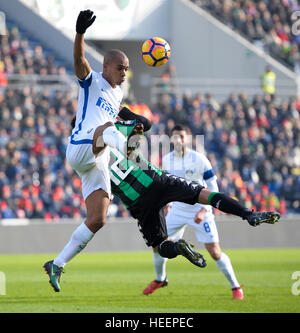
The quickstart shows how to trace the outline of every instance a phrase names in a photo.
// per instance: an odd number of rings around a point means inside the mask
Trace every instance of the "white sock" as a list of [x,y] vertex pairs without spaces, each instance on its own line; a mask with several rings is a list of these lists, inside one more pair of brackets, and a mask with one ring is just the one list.
[[73,233],[70,239],[70,240],[60,253],[54,260],[54,264],[60,267],[64,267],[65,264],[69,261],[77,254],[83,250],[87,244],[92,238],[95,235],[89,229],[84,222],[78,226]]
[[154,252],[153,255],[153,261],[156,274],[156,280],[159,281],[164,281],[166,278],[166,263],[168,259],[161,256],[160,255],[158,252]]
[[235,288],[240,287],[240,286],[235,275],[230,259],[226,254],[222,252],[221,254],[221,258],[220,259],[216,261],[217,266],[222,273],[223,273],[229,282],[231,287],[231,288]]
[[125,136],[119,131],[117,129],[115,126],[109,126],[104,130],[102,135],[104,143],[109,146],[118,150],[123,153],[126,151],[127,144],[127,140]]

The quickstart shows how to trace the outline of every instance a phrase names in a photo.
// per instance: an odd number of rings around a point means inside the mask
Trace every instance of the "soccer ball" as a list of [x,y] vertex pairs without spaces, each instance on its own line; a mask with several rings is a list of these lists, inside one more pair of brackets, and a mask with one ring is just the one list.
[[171,55],[170,47],[168,43],[162,38],[158,37],[154,37],[144,42],[142,46],[142,57],[144,62],[148,65],[154,67],[158,67],[168,62],[169,59]]

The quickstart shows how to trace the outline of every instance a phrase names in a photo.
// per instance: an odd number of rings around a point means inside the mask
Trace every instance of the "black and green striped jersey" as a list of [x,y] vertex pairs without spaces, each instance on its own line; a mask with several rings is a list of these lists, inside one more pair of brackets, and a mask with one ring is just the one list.
[[151,164],[138,154],[137,153],[138,159],[132,160],[126,159],[118,150],[110,148],[110,164],[109,162],[112,193],[121,199],[124,205],[128,208],[132,207],[143,193],[145,193],[156,177],[162,175],[162,171]]

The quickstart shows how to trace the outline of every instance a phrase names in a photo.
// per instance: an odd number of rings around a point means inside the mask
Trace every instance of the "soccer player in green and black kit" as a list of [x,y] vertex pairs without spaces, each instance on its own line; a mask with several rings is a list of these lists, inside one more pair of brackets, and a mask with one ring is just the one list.
[[[243,219],[247,220],[250,225],[254,226],[264,223],[273,224],[279,220],[280,214],[276,212],[253,212],[243,206],[237,201],[222,193],[210,191],[196,182],[187,180],[170,174],[157,168],[134,151],[130,154],[128,159],[115,149],[111,149],[110,173],[112,189],[112,193],[121,199],[134,218],[138,220],[138,226],[148,246],[154,247],[158,246],[158,252],[162,257],[173,258],[180,254],[184,256],[193,263],[198,266],[203,267],[206,265],[202,255],[193,250],[187,242],[183,240],[175,242],[168,239],[164,214],[163,209],[165,205],[171,202],[176,201],[182,202],[193,205],[196,203],[207,204],[227,213],[239,216]],[[123,130],[123,134],[128,135],[130,132],[130,125],[118,124],[117,126],[119,130]],[[127,125],[127,133],[124,133],[124,129]]]
[[[222,193],[210,191],[196,182],[187,180],[170,174],[157,168],[134,151],[136,136],[132,134],[137,127],[135,121],[141,123],[141,126],[149,129],[151,125],[147,119],[143,117],[135,115],[127,109],[123,108],[120,113],[122,118],[128,122],[116,122],[115,124],[124,134],[128,136],[128,153],[126,157],[117,150],[111,148],[110,172],[112,191],[113,194],[119,197],[134,218],[138,220],[138,226],[148,246],[157,247],[160,255],[167,258],[174,258],[178,255],[182,255],[194,264],[200,267],[206,267],[206,262],[201,254],[193,250],[189,243],[182,239],[175,242],[171,241],[168,237],[165,219],[163,211],[164,206],[170,202],[177,201],[193,205],[196,203],[207,204],[216,208],[223,212],[239,216],[243,219],[247,220],[250,225],[256,226],[262,223],[266,223],[273,224],[279,220],[280,214],[276,212],[253,212],[243,206],[237,201]],[[51,270],[51,274],[47,271],[50,278],[49,282],[56,292],[60,291],[60,278],[62,270],[55,267],[56,268]]]

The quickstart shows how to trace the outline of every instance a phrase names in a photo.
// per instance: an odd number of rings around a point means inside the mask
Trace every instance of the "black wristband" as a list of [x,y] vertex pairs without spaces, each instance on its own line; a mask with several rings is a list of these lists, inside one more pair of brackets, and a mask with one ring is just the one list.
[[136,114],[126,107],[123,107],[120,111],[118,115],[124,120],[136,120],[140,123],[142,123],[144,127],[144,132],[148,131],[152,127],[152,123],[146,118],[140,115]]

